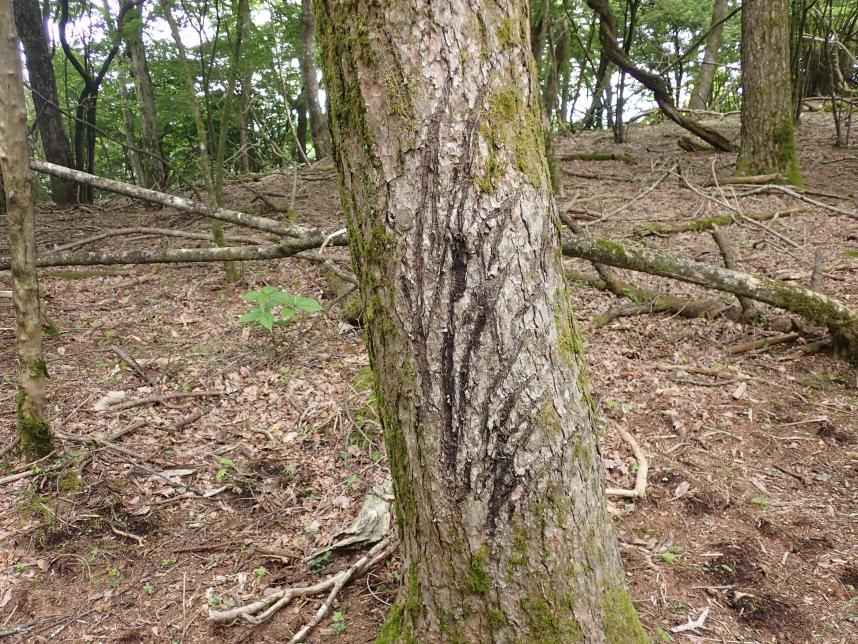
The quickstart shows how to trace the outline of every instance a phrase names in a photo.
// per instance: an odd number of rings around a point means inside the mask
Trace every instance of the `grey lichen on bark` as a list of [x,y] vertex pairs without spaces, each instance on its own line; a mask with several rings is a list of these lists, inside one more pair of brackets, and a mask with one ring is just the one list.
[[575,328],[560,265],[555,210],[547,173],[538,94],[529,44],[526,2],[463,0],[447,2],[315,0],[314,6],[330,101],[329,117],[355,271],[363,300],[365,329],[396,496],[399,535],[404,558],[401,591],[377,642],[443,641],[646,642],[623,581],[615,537],[603,503],[603,477],[592,410],[585,390],[581,340]]
[[13,301],[15,310],[19,384],[16,404],[20,449],[27,460],[35,460],[49,454],[52,450],[50,426],[45,415],[45,381],[47,377],[47,368],[42,352],[42,331],[39,318],[39,292],[35,262],[36,253],[33,206],[31,196],[31,179],[28,158],[26,111],[17,35],[10,2],[0,2],[0,165],[7,201],[7,220],[11,260]]

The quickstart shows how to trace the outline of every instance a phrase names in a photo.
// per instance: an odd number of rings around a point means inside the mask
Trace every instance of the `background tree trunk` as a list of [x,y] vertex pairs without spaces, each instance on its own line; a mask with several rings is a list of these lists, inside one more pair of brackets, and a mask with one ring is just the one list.
[[[42,13],[37,0],[14,0],[15,23],[24,49],[33,101],[38,120],[38,127],[45,159],[49,162],[67,167],[74,167],[71,146],[62,121],[62,116],[59,109],[55,77],[45,31]],[[58,206],[68,206],[77,202],[77,187],[73,182],[57,177],[51,177],[51,197]]]
[[345,0],[315,0],[316,13],[329,93],[335,158],[340,174],[353,258],[365,309],[366,336],[393,478],[404,569],[400,594],[377,641],[558,642],[647,642],[626,590],[614,535],[603,500],[603,473],[592,409],[586,390],[581,342],[573,323],[561,271],[555,210],[547,173],[539,96],[529,45],[526,3],[514,0],[429,2],[414,0],[358,3]]
[[717,67],[717,63],[723,29],[723,20],[727,11],[727,0],[714,0],[710,29],[706,37],[705,47],[703,60],[698,69],[687,107],[692,110],[703,110],[708,106],[711,96],[714,77]]
[[300,25],[301,56],[300,63],[312,138],[317,160],[330,155],[331,141],[327,122],[321,110],[318,94],[319,90],[316,64],[317,52],[315,36],[315,23],[311,4],[313,0],[302,0],[302,9]]
[[162,161],[163,155],[159,133],[154,91],[147,61],[142,33],[145,20],[142,7],[131,8],[124,16],[123,25],[123,37],[126,43],[137,100],[140,108],[141,124],[141,148],[150,154],[143,154],[141,160],[143,170],[143,186],[154,189],[165,187],[166,169]]
[[36,254],[33,208],[31,198],[31,178],[27,137],[26,109],[16,30],[11,2],[4,0],[0,3],[0,161],[7,200],[7,218],[11,259],[12,285],[16,322],[16,334],[19,359],[18,371],[19,383],[17,403],[17,417],[21,451],[28,460],[35,460],[52,452],[50,427],[45,417],[45,384],[47,369],[42,352],[42,332],[39,318],[40,304],[35,262]]
[[789,0],[746,0],[742,12],[742,40],[741,44],[742,80],[741,150],[737,164],[737,175],[755,175],[777,173],[784,175],[791,183],[800,184],[801,179],[794,137],[794,125],[791,100],[789,61]]

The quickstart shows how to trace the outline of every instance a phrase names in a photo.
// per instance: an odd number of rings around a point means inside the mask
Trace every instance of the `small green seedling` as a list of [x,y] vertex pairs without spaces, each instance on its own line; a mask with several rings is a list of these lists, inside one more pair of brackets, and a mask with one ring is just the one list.
[[254,324],[274,336],[274,329],[280,327],[286,327],[299,312],[314,313],[325,310],[315,299],[293,295],[266,284],[262,289],[246,293],[241,296],[244,301],[254,304],[238,321],[244,324]]
[[230,468],[233,466],[233,460],[224,457],[219,459],[220,468],[217,472],[215,477],[217,482],[222,482],[226,480],[228,476]]
[[335,634],[340,634],[344,632],[347,628],[347,623],[343,614],[342,611],[335,611],[332,616],[333,626],[333,630]]

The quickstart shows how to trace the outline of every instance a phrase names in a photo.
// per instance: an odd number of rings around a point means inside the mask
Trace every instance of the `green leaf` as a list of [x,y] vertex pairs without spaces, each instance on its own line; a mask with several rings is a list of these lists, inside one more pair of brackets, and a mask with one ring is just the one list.
[[258,320],[263,311],[257,307],[254,307],[247,312],[239,318],[239,323],[248,323],[253,322]]
[[241,299],[245,301],[251,302],[255,302],[262,295],[262,291],[252,291],[241,295]]
[[315,299],[298,296],[294,296],[294,306],[299,309],[309,313],[313,313],[325,310]]
[[265,310],[267,311],[262,311],[259,317],[259,324],[269,332],[273,330],[274,322],[274,316],[272,312]]

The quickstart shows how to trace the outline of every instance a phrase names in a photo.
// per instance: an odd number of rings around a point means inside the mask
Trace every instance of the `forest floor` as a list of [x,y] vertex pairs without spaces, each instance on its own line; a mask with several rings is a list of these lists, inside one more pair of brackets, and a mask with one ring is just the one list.
[[[61,467],[0,486],[0,630],[10,641],[205,642],[285,642],[312,616],[321,598],[298,600],[261,626],[213,624],[206,609],[248,602],[278,587],[312,583],[354,561],[360,550],[309,566],[303,559],[353,520],[369,489],[388,474],[368,386],[367,360],[360,329],[343,321],[336,305],[324,314],[302,317],[275,340],[236,321],[248,306],[239,296],[266,283],[330,305],[335,297],[319,262],[293,258],[245,264],[242,284],[225,286],[221,266],[198,264],[46,269],[41,274],[47,312],[60,331],[44,343],[50,372],[48,403],[62,456]],[[599,405],[606,476],[612,487],[633,487],[636,461],[615,430],[622,426],[634,435],[650,461],[648,496],[628,503],[615,498],[617,532],[633,598],[654,641],[745,642],[858,642],[858,372],[828,352],[807,355],[800,349],[823,332],[761,305],[755,322],[645,314],[596,327],[595,316],[626,302],[582,284],[572,290],[584,337],[592,391]],[[858,221],[777,193],[732,197],[731,188],[690,190],[677,176],[678,170],[694,186],[731,176],[735,155],[680,151],[675,126],[629,127],[627,144],[616,147],[604,132],[560,138],[556,151],[623,150],[638,161],[564,161],[565,208],[605,218],[589,227],[598,236],[628,240],[637,225],[731,212],[716,200],[724,198],[747,213],[802,208],[770,222],[724,227],[743,269],[807,285],[818,250],[826,272],[824,291],[858,310]],[[112,228],[150,226],[206,231],[205,219],[116,199],[70,212],[39,210],[37,235],[42,251]],[[343,590],[335,607],[306,642],[371,642],[396,592],[396,555]],[[858,147],[835,149],[829,115],[807,114],[797,135],[806,187],[842,196],[813,198],[855,212],[858,208]],[[298,221],[309,225],[339,227],[341,215],[333,168],[322,165],[301,172],[297,184]],[[0,306],[0,449],[14,437],[15,357],[12,308]],[[293,177],[286,173],[230,184],[228,206],[281,217],[253,197],[264,192],[276,203],[289,202]],[[719,251],[708,233],[692,232],[645,239],[648,245],[684,257],[721,265]],[[200,245],[206,242],[136,235],[107,238],[86,248]],[[740,343],[796,329],[798,340],[754,351],[730,352]],[[217,395],[168,398],[120,410],[95,411],[110,391],[116,407],[157,394],[211,392]],[[634,283],[692,295],[704,291],[666,280],[627,274]],[[93,447],[74,439],[130,430],[108,446]],[[669,631],[709,608],[703,627],[672,635]],[[23,470],[18,457],[8,453],[0,464],[0,478]],[[140,363],[149,382],[114,352],[115,347]],[[326,254],[347,269],[345,249],[327,249]],[[736,136],[739,122],[727,119],[714,125]],[[569,264],[592,275],[585,261]]]

